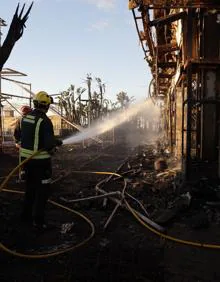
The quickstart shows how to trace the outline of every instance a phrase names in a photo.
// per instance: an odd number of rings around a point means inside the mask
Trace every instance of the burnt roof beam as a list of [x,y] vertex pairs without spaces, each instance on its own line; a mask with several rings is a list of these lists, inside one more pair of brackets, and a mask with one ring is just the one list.
[[185,11],[184,12],[174,13],[176,14],[171,14],[165,17],[159,18],[156,19],[149,22],[149,25],[150,27],[160,25],[164,25],[169,24],[176,21],[180,19],[182,19],[188,14]]
[[146,10],[142,10],[141,13],[143,24],[145,35],[147,42],[148,47],[150,52],[150,54],[153,58],[155,55],[155,49],[153,40],[152,36],[151,29],[149,26],[150,18],[149,14],[149,10],[147,8]]
[[174,74],[175,73],[171,74],[164,74],[162,73],[158,75],[158,79],[168,78],[172,78]]
[[159,45],[156,47],[159,53],[164,53],[168,52],[167,53],[179,50],[179,48],[177,44],[169,43],[168,44],[160,45]]
[[176,62],[158,62],[157,65],[157,67],[164,68],[176,68],[177,64]]

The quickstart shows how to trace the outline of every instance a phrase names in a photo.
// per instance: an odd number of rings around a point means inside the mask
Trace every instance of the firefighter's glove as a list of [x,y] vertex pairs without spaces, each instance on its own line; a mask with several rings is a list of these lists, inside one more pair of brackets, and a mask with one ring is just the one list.
[[63,143],[63,141],[59,139],[57,139],[56,142],[56,146],[61,146]]

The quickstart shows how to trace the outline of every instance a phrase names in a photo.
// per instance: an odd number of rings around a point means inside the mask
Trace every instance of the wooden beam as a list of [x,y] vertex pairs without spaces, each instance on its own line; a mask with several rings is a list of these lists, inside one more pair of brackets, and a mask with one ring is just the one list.
[[202,0],[186,1],[180,0],[164,1],[146,0],[142,0],[143,10],[144,8],[153,9],[171,9],[190,8],[209,8],[218,9],[220,8],[219,1],[220,0],[211,0],[213,1],[207,0]]
[[174,44],[168,43],[170,44],[159,45],[156,47],[158,50],[158,52],[163,53],[168,52],[172,52],[180,49],[179,48],[177,45],[178,44]]
[[143,23],[144,31],[148,46],[150,53],[150,54],[153,58],[155,55],[155,51],[154,44],[152,36],[151,29],[149,26],[150,18],[148,9],[144,9],[146,10],[141,11],[141,15],[143,20]]
[[170,83],[168,82],[164,83],[159,83],[159,87],[163,87],[161,88],[165,87],[169,87],[170,85]]
[[174,74],[164,74],[162,73],[158,75],[159,80],[160,79],[165,78],[172,78]]
[[180,12],[178,13],[172,14],[162,18],[158,18],[151,21],[150,22],[149,24],[152,28],[152,26],[156,26],[160,24],[161,25],[165,25],[178,20],[184,18],[186,16],[186,12]]
[[158,67],[163,68],[176,68],[177,64],[176,62],[158,62],[157,65]]

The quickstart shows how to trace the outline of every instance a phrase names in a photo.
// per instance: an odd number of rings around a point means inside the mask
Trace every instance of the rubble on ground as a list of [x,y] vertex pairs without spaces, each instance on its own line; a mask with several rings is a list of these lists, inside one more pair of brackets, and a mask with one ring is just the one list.
[[[120,172],[126,179],[129,185],[131,195],[132,195],[140,200],[150,213],[151,218],[157,223],[163,225],[167,225],[175,221],[184,221],[186,225],[194,229],[201,228],[207,228],[212,220],[214,219],[209,216],[214,213],[211,210],[215,209],[216,216],[216,223],[220,217],[220,211],[217,210],[220,205],[220,190],[215,182],[210,185],[208,179],[202,179],[196,183],[186,183],[183,181],[184,177],[180,169],[179,161],[176,159],[171,157],[168,150],[163,149],[161,143],[158,150],[158,146],[148,145],[136,147],[136,153],[127,162],[126,171],[125,168]],[[185,221],[186,213],[188,217]],[[198,202],[200,203],[198,208]]]

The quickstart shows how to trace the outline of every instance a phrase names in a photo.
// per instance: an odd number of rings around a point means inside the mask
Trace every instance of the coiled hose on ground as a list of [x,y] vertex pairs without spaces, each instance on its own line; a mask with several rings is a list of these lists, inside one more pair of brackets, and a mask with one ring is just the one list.
[[[48,201],[55,206],[56,206],[63,209],[75,214],[80,217],[89,224],[89,225],[91,229],[90,235],[85,239],[76,245],[67,247],[61,250],[50,252],[38,254],[27,254],[15,251],[10,249],[1,242],[0,243],[0,249],[1,249],[11,255],[12,255],[23,258],[39,259],[52,257],[55,256],[68,252],[72,251],[77,248],[85,244],[94,236],[95,232],[95,228],[93,223],[85,216],[79,212],[69,208],[69,207],[63,205],[51,200]],[[36,151],[32,156],[28,158],[23,161],[11,171],[1,184],[0,187],[0,191],[23,194],[25,193],[21,191],[12,190],[4,188],[8,182],[9,180],[19,169],[21,167],[39,153],[41,151]]]

